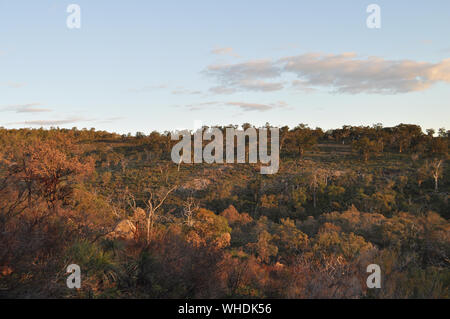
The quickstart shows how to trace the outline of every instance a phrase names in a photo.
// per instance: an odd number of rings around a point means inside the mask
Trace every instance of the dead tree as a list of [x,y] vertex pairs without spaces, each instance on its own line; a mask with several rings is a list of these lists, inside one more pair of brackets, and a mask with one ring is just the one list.
[[440,177],[442,174],[443,169],[442,168],[443,160],[441,159],[435,159],[431,164],[431,173],[433,178],[435,182],[435,192],[438,192],[438,181]]
[[150,190],[150,196],[146,203],[146,224],[147,222],[146,229],[146,239],[147,245],[150,243],[151,235],[153,231],[154,224],[157,218],[157,214],[158,210],[163,204],[171,192],[172,193],[178,186],[173,186],[172,188],[159,194]]
[[193,197],[188,197],[186,201],[183,204],[183,215],[185,218],[185,222],[187,226],[192,227],[194,224],[194,219],[195,215],[199,208],[198,204]]

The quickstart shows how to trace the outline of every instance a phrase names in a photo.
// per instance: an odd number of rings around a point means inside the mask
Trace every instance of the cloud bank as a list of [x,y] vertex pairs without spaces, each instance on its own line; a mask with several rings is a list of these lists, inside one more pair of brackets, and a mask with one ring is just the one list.
[[310,53],[301,55],[286,57],[276,60],[257,60],[234,64],[211,65],[203,72],[208,76],[214,78],[219,84],[209,90],[215,93],[233,93],[237,91],[259,91],[263,92],[283,90],[284,86],[283,75],[295,75],[297,79],[291,85],[306,91],[321,88],[339,93],[356,94],[362,93],[375,94],[396,94],[423,91],[440,82],[450,82],[450,59],[445,59],[437,63],[433,63],[408,60],[388,60],[378,57],[359,58],[355,53],[331,54]]

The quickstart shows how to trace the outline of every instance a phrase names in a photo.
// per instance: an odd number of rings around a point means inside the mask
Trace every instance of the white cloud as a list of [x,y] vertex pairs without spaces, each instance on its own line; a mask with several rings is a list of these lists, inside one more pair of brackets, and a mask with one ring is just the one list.
[[173,90],[171,93],[175,95],[195,95],[202,94],[202,92],[197,90],[190,90],[182,88],[180,88]]
[[308,86],[317,87],[328,87],[337,92],[355,94],[360,93],[393,94],[425,90],[437,82],[442,81],[450,82],[450,60],[445,60],[436,64],[406,60],[387,60],[377,57],[371,57],[364,59],[360,59],[352,52],[339,55],[306,54],[300,56],[290,57],[282,59],[284,72],[292,72]]
[[221,104],[221,102],[213,101],[209,101],[211,102],[207,102],[192,104],[187,105],[184,107],[190,108],[188,109],[192,111],[204,109],[206,107],[212,107]]
[[78,122],[86,121],[85,119],[77,117],[71,117],[73,118],[68,118],[61,120],[35,120],[19,122],[11,123],[6,124],[9,125],[17,125],[36,126],[56,126],[61,125],[70,124]]
[[216,94],[231,94],[236,92],[237,90],[234,88],[223,86],[216,86],[211,88],[210,87],[209,91]]
[[308,86],[308,84],[304,82],[306,81],[297,80],[293,80],[291,84],[291,87],[296,90],[299,91],[306,93],[310,93],[316,91],[314,88]]
[[278,108],[286,107],[288,105],[284,102],[280,102],[268,104],[249,103],[243,102],[227,102],[224,104],[232,106],[237,106],[244,110],[245,111],[258,111],[262,112]]
[[271,78],[275,78],[281,75],[281,70],[270,60],[252,60],[247,62],[234,64],[219,64],[208,66],[205,72],[207,75],[215,77],[221,81],[227,83],[234,82],[240,80],[252,79]]
[[211,101],[209,102],[185,105],[188,109],[192,111],[197,110],[202,110],[206,108],[217,107],[232,106],[237,107],[245,111],[257,111],[261,112],[268,111],[274,109],[287,107],[287,102],[280,101],[273,103],[265,104],[257,103],[253,103],[238,101],[231,101],[225,102]]
[[[139,93],[150,92],[158,90],[167,89],[171,88],[166,84],[158,84],[156,85],[150,85],[139,88],[134,88],[129,90],[130,92]],[[171,93],[175,95],[189,95],[202,94],[202,92],[197,90],[190,90],[180,86],[177,87],[173,89],[172,89]]]
[[126,119],[125,117],[120,116],[116,117],[112,117],[100,120],[92,120],[98,123],[104,124],[106,123],[110,123]]
[[216,48],[211,51],[212,54],[221,55],[226,55],[234,57],[241,57],[236,53],[235,53],[233,48],[229,47],[226,47],[222,48]]
[[130,91],[136,93],[148,92],[156,90],[163,89],[167,88],[169,86],[166,84],[159,84],[155,85],[150,85],[144,86],[140,88],[133,88],[128,91]]
[[227,91],[232,92],[240,90],[251,91],[274,91],[283,89],[282,76],[286,74],[293,74],[297,76],[298,80],[292,83],[294,87],[309,91],[316,88],[324,88],[334,92],[353,94],[363,93],[378,94],[392,94],[405,93],[424,90],[439,82],[450,82],[450,59],[446,59],[436,63],[407,60],[388,60],[378,57],[361,58],[354,53],[345,53],[337,55],[329,54],[310,53],[296,56],[286,57],[275,61],[267,60],[258,60],[234,64],[216,65],[209,66],[204,73],[209,76],[215,78],[220,85],[210,90],[214,91]]
[[56,126],[70,124],[74,124],[80,122],[90,122],[102,124],[116,122],[114,121],[119,121],[125,119],[125,117],[117,116],[119,117],[111,117],[102,119],[96,118],[87,118],[75,116],[71,116],[61,119],[55,119],[33,120],[19,122],[9,123],[5,125],[11,125],[34,126]]
[[53,110],[46,108],[40,108],[36,106],[40,106],[40,103],[29,103],[31,104],[13,105],[7,106],[0,109],[2,111],[10,111],[18,113],[37,113],[50,112]]
[[267,79],[278,78],[281,74],[280,69],[269,60],[256,60],[243,63],[233,64],[222,64],[209,66],[204,72],[208,76],[216,78],[220,84],[210,90],[216,93],[233,93],[238,90],[255,91],[263,91],[263,92],[279,90],[283,88],[282,84],[278,82],[268,82]]
[[277,91],[283,89],[283,84],[278,82],[268,82],[261,80],[243,80],[239,82],[239,85],[242,89],[252,91],[260,91],[264,92]]
[[0,83],[0,85],[10,88],[21,88],[25,86],[25,83],[13,82],[2,82],[4,83]]
[[243,80],[234,83],[230,86],[223,85],[210,88],[209,91],[216,94],[231,94],[241,90],[261,92],[265,92],[276,91],[283,89],[283,84],[278,82],[269,82],[261,80]]

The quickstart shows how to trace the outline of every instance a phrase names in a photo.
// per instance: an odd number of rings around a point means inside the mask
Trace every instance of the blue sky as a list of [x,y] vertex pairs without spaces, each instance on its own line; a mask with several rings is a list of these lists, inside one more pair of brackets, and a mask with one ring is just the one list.
[[[358,125],[414,123],[426,128],[450,127],[450,2],[446,0],[416,1],[336,1],[262,0],[234,1],[148,1],[140,0],[114,1],[96,0],[48,1],[0,0],[0,125],[8,128],[49,126],[91,128],[125,133],[161,131],[179,128],[192,128],[194,120],[209,125],[241,124],[247,122],[257,125],[267,123],[294,126],[302,122],[327,129],[340,127],[345,124]],[[81,6],[81,29],[68,29],[66,8],[71,2]],[[368,29],[366,8],[373,2],[381,7],[381,29]]]

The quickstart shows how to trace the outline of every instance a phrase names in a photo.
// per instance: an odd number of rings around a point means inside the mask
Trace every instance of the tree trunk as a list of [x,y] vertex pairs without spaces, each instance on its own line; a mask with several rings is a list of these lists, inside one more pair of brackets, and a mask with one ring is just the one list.
[[316,191],[314,188],[313,197],[313,207],[316,208]]
[[369,158],[369,154],[367,153],[365,153],[364,156],[364,161],[367,162]]
[[304,151],[302,147],[299,147],[299,154],[300,156],[298,157],[302,158],[303,156]]
[[147,219],[147,227],[146,242],[148,246],[150,242],[150,232],[151,218],[151,214]]

